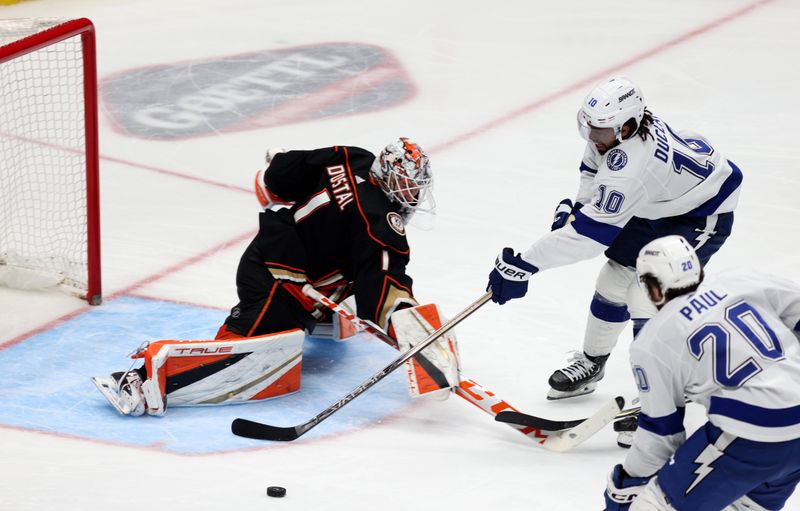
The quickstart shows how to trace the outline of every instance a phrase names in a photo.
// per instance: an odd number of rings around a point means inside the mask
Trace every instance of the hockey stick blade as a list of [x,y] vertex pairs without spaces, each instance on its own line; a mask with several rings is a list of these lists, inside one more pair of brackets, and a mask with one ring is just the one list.
[[587,419],[576,426],[551,435],[543,442],[542,446],[549,450],[557,452],[565,452],[572,449],[598,432],[609,423],[613,421],[624,405],[624,399],[620,395],[600,409]]
[[[504,411],[497,414],[495,420],[499,422],[537,428],[550,431],[560,431],[574,428],[588,419],[562,420],[551,420],[515,411]],[[629,408],[616,413],[615,419],[622,418],[638,413],[640,407]],[[621,396],[615,399],[624,405],[624,400]]]
[[259,440],[280,441],[292,441],[298,438],[302,433],[299,427],[278,427],[260,423],[240,418],[236,418],[231,425],[232,434],[242,437]]
[[577,426],[587,419],[570,420],[560,421],[547,419],[515,411],[504,411],[499,413],[495,417],[495,421],[510,424],[515,424],[521,426],[531,427],[548,431],[562,431]]

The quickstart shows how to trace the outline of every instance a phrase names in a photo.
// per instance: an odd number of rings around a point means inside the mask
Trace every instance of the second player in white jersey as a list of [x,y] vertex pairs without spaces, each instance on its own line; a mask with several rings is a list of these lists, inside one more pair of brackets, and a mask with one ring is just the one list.
[[573,263],[605,253],[608,260],[598,277],[585,332],[582,352],[576,356],[571,364],[551,375],[549,399],[558,399],[592,392],[602,377],[605,363],[629,319],[634,319],[634,335],[655,311],[636,285],[634,267],[637,254],[646,243],[666,235],[681,235],[690,241],[704,264],[720,248],[731,232],[734,210],[738,202],[742,173],[710,140],[695,132],[675,129],[646,109],[642,91],[627,78],[615,77],[593,89],[586,97],[578,113],[578,127],[587,144],[580,166],[580,183],[575,202],[566,198],[558,207],[552,229],[519,255],[507,247],[497,259],[489,284],[495,301],[500,303],[525,295],[528,278],[536,272]]
[[765,442],[779,442],[800,437],[800,286],[760,272],[728,270],[706,280],[695,292],[670,301],[644,328],[630,349],[631,363],[640,391],[642,411],[640,425],[647,424],[636,433],[636,440],[624,465],[638,473],[654,473],[674,451],[680,435],[660,435],[652,431],[667,431],[674,417],[684,406],[684,397],[707,408],[711,424],[739,437]]
[[[614,468],[606,495],[607,509],[626,509],[637,493],[644,496],[630,509],[692,509],[715,510],[736,503],[731,509],[780,509],[800,480],[800,296],[800,285],[756,271],[730,270],[704,280],[699,261],[686,239],[671,235],[644,246],[636,266],[652,300],[660,310],[640,332],[630,349],[630,363],[639,388],[641,412],[633,443],[623,464]],[[687,440],[683,424],[686,398],[705,407],[709,421]]]

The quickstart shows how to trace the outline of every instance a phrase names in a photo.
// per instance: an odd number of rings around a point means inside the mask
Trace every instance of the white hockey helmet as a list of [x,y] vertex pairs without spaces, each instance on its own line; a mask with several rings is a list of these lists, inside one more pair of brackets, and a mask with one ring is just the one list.
[[656,306],[665,303],[667,291],[682,289],[697,285],[701,280],[701,264],[693,248],[685,238],[677,235],[670,235],[652,241],[644,246],[639,253],[636,263],[636,269],[640,279],[649,276],[656,278],[662,297],[661,301],[655,302]]
[[428,157],[422,148],[408,138],[402,137],[388,145],[381,151],[372,166],[371,172],[390,200],[397,202],[404,208],[407,217],[417,211],[423,211],[432,212],[435,207],[432,192],[433,180]]
[[615,139],[622,142],[621,130],[623,125],[631,118],[635,119],[637,128],[643,119],[645,108],[645,102],[641,89],[625,76],[615,76],[595,87],[584,99],[577,116],[579,132],[585,140],[595,142],[604,142]]

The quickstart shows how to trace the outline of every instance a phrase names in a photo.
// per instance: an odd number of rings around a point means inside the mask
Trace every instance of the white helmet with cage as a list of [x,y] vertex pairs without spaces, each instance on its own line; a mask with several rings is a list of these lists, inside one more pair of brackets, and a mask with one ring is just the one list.
[[597,86],[585,97],[577,116],[579,131],[585,140],[596,142],[609,137],[601,137],[602,131],[613,135],[613,139],[623,141],[621,133],[622,127],[629,119],[635,119],[637,128],[642,121],[645,111],[645,102],[641,90],[629,79],[623,76],[616,76]]
[[684,289],[697,285],[701,280],[701,264],[693,248],[685,238],[677,235],[670,235],[652,241],[644,246],[639,253],[636,263],[636,269],[640,279],[649,276],[656,279],[662,296],[661,300],[654,303],[658,305],[665,303],[667,291]]
[[398,203],[402,206],[404,212],[403,216],[407,219],[415,212],[419,211],[432,212],[435,206],[432,193],[433,179],[427,154],[414,142],[408,138],[402,137],[388,145],[381,151],[372,166],[371,172],[389,199]]

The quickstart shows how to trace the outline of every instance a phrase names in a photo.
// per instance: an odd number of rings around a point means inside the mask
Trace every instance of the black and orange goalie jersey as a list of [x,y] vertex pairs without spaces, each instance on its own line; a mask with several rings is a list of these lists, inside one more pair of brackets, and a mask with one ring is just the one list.
[[314,305],[301,293],[302,286],[307,282],[336,301],[355,293],[359,316],[386,328],[389,315],[399,306],[416,304],[412,296],[412,279],[405,273],[410,253],[399,205],[390,201],[369,173],[376,156],[362,148],[337,146],[307,151],[291,151],[276,155],[264,175],[265,185],[272,194],[293,204],[289,209],[262,212],[259,234],[243,257],[237,277],[240,300],[262,300],[265,289],[252,278],[259,272],[243,271],[243,267],[260,265],[311,314]]

